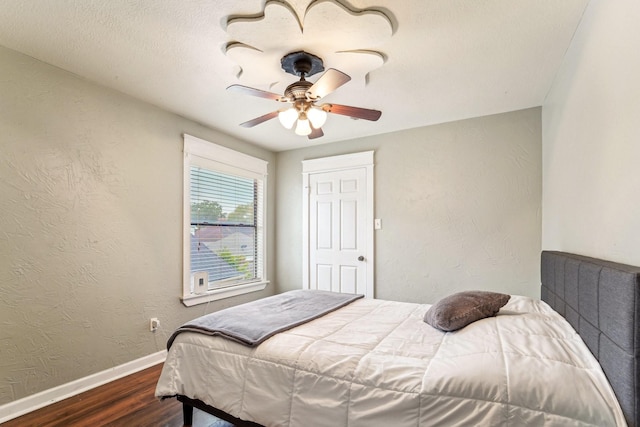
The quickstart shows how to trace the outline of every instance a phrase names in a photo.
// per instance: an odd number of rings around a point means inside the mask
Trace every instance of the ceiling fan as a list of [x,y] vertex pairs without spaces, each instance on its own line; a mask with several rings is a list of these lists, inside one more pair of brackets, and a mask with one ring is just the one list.
[[381,111],[330,103],[318,104],[315,103],[352,79],[348,75],[335,69],[328,69],[314,84],[304,79],[324,70],[322,59],[312,54],[302,51],[286,54],[281,61],[282,67],[286,72],[300,77],[300,80],[289,85],[285,90],[284,95],[279,95],[271,92],[240,85],[231,85],[227,89],[232,91],[291,104],[289,107],[277,110],[240,124],[240,126],[250,128],[269,120],[278,117],[282,125],[288,129],[292,129],[295,123],[295,133],[313,139],[318,138],[324,135],[321,128],[324,124],[328,113],[338,114],[354,118],[375,121],[381,116]]

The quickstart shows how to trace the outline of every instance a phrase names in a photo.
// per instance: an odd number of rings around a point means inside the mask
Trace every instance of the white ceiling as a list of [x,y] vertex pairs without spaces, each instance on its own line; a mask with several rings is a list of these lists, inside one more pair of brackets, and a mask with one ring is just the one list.
[[[284,37],[277,29],[291,28],[290,21],[265,25],[262,11],[287,3],[304,29],[307,8],[330,0],[1,0],[0,5],[0,44],[208,126],[275,151],[285,150],[537,106],[542,103],[589,0],[338,0],[352,15],[353,25],[345,28],[330,17],[324,22],[314,17],[313,31],[324,35],[327,46],[319,46],[317,37],[304,37],[300,31]],[[325,61],[324,68],[337,68],[353,76],[353,80],[326,97],[326,101],[383,111],[380,121],[353,120],[343,116],[331,115],[323,127],[324,137],[311,141],[283,128],[276,118],[248,130],[237,124],[281,108],[277,102],[225,91],[230,84],[243,84],[278,93],[297,78],[281,71],[279,60],[270,65],[265,47],[253,46],[265,51],[240,65],[238,57],[225,54],[227,43],[235,41],[226,30],[229,17],[243,17],[256,22],[257,43],[278,37],[291,45],[279,46],[284,52],[303,49],[309,52],[337,49],[370,28],[359,24],[365,9],[373,9],[388,20],[391,36],[379,37],[360,49],[380,51],[384,60],[381,66],[366,64],[367,78],[357,60],[336,65]],[[249,83],[236,77],[240,68],[255,80],[265,66],[265,81]],[[276,85],[271,76],[279,74],[280,79]],[[308,80],[315,81],[320,73]]]

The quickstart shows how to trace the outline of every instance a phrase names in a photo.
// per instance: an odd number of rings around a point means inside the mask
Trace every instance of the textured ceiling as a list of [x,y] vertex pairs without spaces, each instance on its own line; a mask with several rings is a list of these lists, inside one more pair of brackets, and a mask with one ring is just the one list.
[[[291,149],[537,106],[541,105],[589,0],[339,0],[180,0],[1,0],[0,5],[0,44],[216,129],[275,151]],[[338,68],[354,79],[325,98],[329,102],[382,110],[382,117],[375,123],[331,114],[323,128],[325,136],[311,141],[283,128],[276,119],[246,130],[237,124],[280,108],[278,102],[225,91],[228,85],[242,84],[278,93],[297,78],[282,71],[278,59],[280,52],[302,49],[314,53],[322,52],[325,68]],[[254,47],[258,52],[233,51],[233,41]],[[308,79],[314,82],[321,74]]]

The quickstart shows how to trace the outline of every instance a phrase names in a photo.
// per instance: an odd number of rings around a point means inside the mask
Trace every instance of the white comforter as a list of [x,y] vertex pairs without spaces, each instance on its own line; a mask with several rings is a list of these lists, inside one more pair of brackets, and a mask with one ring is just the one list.
[[170,350],[156,390],[157,397],[181,395],[201,400],[239,418],[270,426],[356,427],[389,426],[622,426],[626,425],[619,406],[598,363],[569,324],[543,302],[515,295],[496,317],[478,321],[454,333],[442,333],[422,321],[429,306],[369,299],[356,301],[346,307],[306,324],[274,336],[254,349],[229,340],[187,332],[178,335]]

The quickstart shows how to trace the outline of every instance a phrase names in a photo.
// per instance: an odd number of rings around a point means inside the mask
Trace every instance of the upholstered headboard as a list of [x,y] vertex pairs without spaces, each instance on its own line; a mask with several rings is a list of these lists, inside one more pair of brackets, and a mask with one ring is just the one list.
[[600,363],[615,392],[630,427],[640,427],[640,280],[640,268],[563,252],[543,251],[541,262],[541,298],[568,320],[580,335]]

